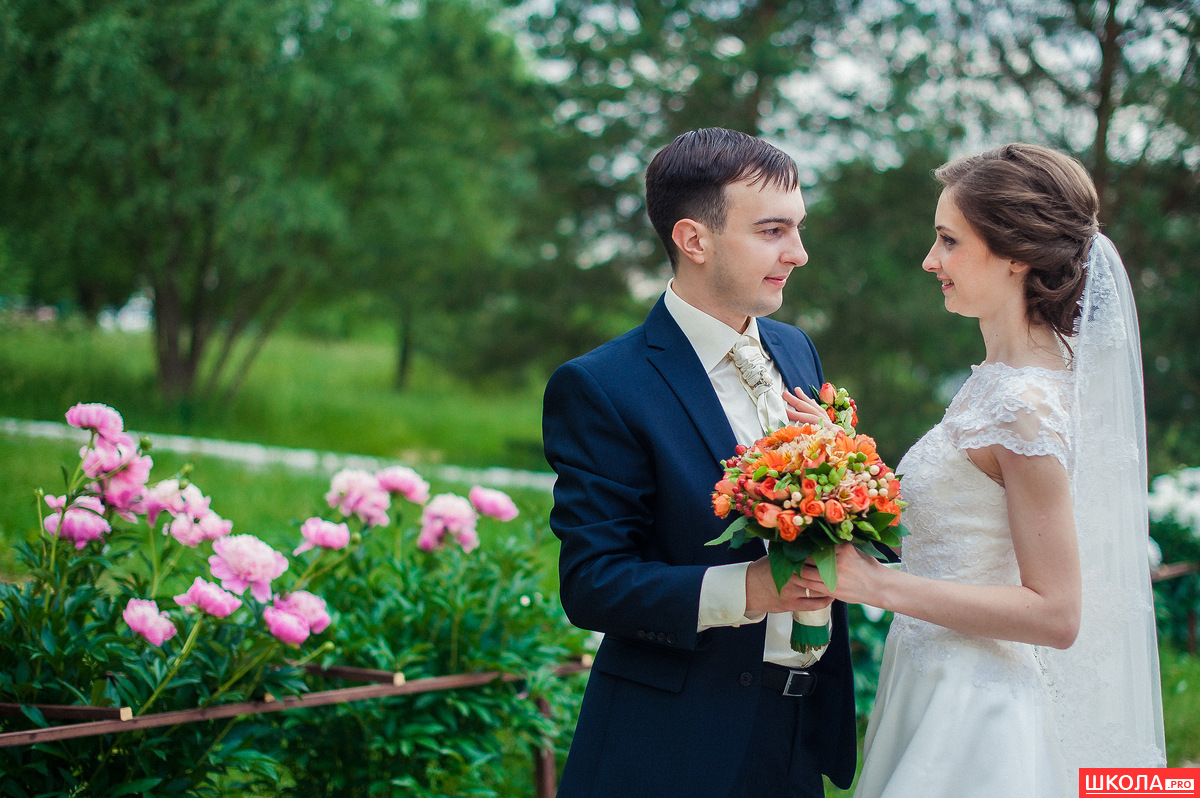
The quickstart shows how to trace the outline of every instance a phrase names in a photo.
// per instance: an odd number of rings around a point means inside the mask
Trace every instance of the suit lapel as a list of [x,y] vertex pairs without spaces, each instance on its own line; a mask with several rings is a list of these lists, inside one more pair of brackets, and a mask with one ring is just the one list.
[[785,345],[775,329],[763,323],[764,319],[759,319],[760,337],[764,346],[781,373],[785,384],[783,387],[785,392],[790,392],[794,387],[799,387],[814,396],[813,389],[821,387],[814,384],[818,377],[796,355],[795,348]]
[[734,455],[736,440],[707,374],[704,370],[691,344],[673,319],[661,297],[647,318],[644,327],[646,336],[648,360],[668,384],[689,416],[716,462]]

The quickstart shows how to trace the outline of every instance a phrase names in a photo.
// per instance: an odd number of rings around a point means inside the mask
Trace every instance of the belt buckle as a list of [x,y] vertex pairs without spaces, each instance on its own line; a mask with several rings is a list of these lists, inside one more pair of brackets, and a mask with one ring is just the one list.
[[[790,697],[802,697],[811,694],[815,677],[808,671],[789,669],[788,677],[782,691],[782,695]],[[798,679],[796,677],[805,677]]]

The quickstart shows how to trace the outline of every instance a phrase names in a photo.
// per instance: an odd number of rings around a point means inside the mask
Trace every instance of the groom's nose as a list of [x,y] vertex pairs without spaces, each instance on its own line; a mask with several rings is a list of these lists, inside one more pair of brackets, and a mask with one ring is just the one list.
[[799,231],[795,231],[792,238],[789,242],[789,246],[785,249],[782,260],[796,267],[802,267],[808,262],[809,258],[808,254],[802,242]]

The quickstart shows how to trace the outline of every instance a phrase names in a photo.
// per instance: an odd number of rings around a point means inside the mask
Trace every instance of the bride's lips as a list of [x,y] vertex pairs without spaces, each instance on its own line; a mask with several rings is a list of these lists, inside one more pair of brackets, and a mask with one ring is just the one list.
[[767,282],[778,287],[782,287],[787,283],[788,275],[782,276],[769,276],[763,279]]

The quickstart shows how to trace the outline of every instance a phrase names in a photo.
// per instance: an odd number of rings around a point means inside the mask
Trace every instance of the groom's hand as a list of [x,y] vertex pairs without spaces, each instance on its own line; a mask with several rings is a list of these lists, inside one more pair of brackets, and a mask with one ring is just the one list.
[[787,405],[786,412],[790,422],[802,424],[810,424],[820,427],[824,427],[830,424],[828,416],[822,407],[798,386],[792,393],[784,392],[783,397]]
[[806,597],[805,590],[798,577],[794,574],[784,586],[782,592],[777,589],[771,573],[768,557],[762,557],[747,568],[746,577],[746,614],[819,610],[832,604],[833,600],[831,596],[818,596]]

